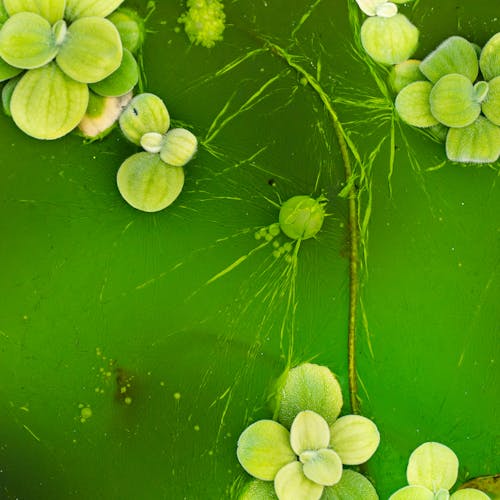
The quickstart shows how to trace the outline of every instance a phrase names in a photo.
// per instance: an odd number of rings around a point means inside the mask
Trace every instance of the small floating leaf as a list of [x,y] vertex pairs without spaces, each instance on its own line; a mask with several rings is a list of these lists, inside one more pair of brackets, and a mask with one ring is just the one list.
[[407,486],[400,489],[390,496],[388,500],[434,500],[434,493],[426,487],[422,486],[414,485],[410,485],[412,486]]
[[167,132],[164,138],[160,154],[162,160],[168,164],[176,166],[183,166],[189,162],[197,151],[197,140],[196,136],[186,129],[180,128],[176,128]]
[[84,83],[93,83],[103,80],[119,68],[122,58],[122,47],[119,34],[115,26],[106,19],[96,17],[80,18],[68,27],[68,34],[60,48],[56,60],[60,68],[69,76],[75,80]]
[[[296,457],[290,446],[290,434],[287,429],[275,421],[269,420],[260,420],[246,428],[240,436],[238,440],[237,456],[240,463],[247,472],[258,479],[267,480],[273,480],[280,469],[291,462],[296,462]],[[149,153],[138,153],[144,155]]]
[[22,72],[23,70],[10,65],[0,58],[0,82],[2,82],[10,79],[16,76]]
[[380,63],[390,65],[402,62],[408,59],[417,50],[419,31],[403,14],[397,14],[391,17],[373,17],[366,19],[361,28],[361,39],[363,47],[370,57]]
[[84,116],[88,105],[89,93],[87,85],[76,82],[64,74],[54,62],[44,67],[29,71],[21,78],[12,95],[11,104],[12,116],[17,126],[27,134],[38,139],[56,139],[65,135],[75,128]]
[[305,363],[290,370],[287,375],[283,385],[279,390],[280,401],[278,414],[280,422],[289,427],[298,413],[304,410],[310,410],[320,414],[330,426],[339,415],[343,402],[341,388],[335,376],[327,367],[309,363]]
[[363,475],[351,470],[344,470],[341,478],[339,482],[332,486],[325,487],[321,500],[356,500],[360,499],[367,500],[378,500],[379,498],[373,485]]
[[139,70],[138,65],[130,50],[124,49],[121,63],[118,69],[104,79],[96,83],[90,84],[90,88],[95,92],[101,96],[116,97],[126,94],[132,90],[138,82],[139,76]]
[[289,199],[282,204],[279,215],[279,221],[281,229],[289,238],[297,240],[300,239],[304,240],[315,237],[320,230],[323,224],[325,214],[324,209],[324,200],[320,199],[317,200],[307,195],[299,195]]
[[148,132],[142,136],[140,141],[141,145],[145,151],[152,153],[159,153],[162,147],[164,139],[164,135],[160,134],[156,132]]
[[99,17],[105,17],[110,14],[122,4],[124,0],[66,0],[66,18],[72,21],[79,18],[96,16]]
[[276,494],[280,500],[320,500],[323,490],[323,486],[308,479],[303,472],[302,466],[297,460],[287,465],[280,469],[275,478],[274,482]]
[[500,473],[495,475],[485,476],[481,476],[473,478],[469,480],[465,483],[460,486],[459,491],[464,488],[471,488],[480,490],[490,495],[493,499],[497,500],[500,499]]
[[500,155],[500,127],[492,123],[486,118],[479,116],[475,122],[468,126],[463,128],[450,128],[447,136],[446,145],[446,151],[448,159],[459,162],[484,163],[496,162]]
[[3,0],[3,3],[10,16],[22,12],[30,12],[38,14],[46,19],[52,25],[57,21],[63,19],[66,1],[64,0]]
[[135,208],[147,212],[154,212],[162,210],[174,202],[181,192],[184,184],[184,173],[182,168],[169,166],[162,162],[158,155],[142,152],[129,157],[118,170],[117,179],[118,188],[125,201]]
[[483,113],[490,121],[496,125],[500,126],[500,76],[494,78],[489,82],[489,86],[488,93],[481,106]]
[[500,33],[497,33],[492,36],[484,46],[481,52],[479,62],[482,74],[486,80],[490,80],[500,75]]
[[443,42],[421,62],[420,69],[425,76],[432,82],[436,82],[442,77],[450,73],[460,74],[468,78],[470,82],[474,82],[478,75],[479,68],[477,55],[473,45],[464,38],[457,36],[452,36]]
[[312,450],[304,451],[300,456],[300,460],[303,465],[303,471],[305,476],[316,483],[325,486],[331,486],[339,482],[342,476],[343,469],[341,460],[338,454],[334,451],[330,449],[322,449],[318,450]]
[[451,500],[490,500],[490,497],[482,491],[475,489],[468,488],[466,489],[462,489],[457,491],[450,496]]
[[385,2],[377,6],[376,11],[376,15],[380,17],[385,17],[387,18],[395,16],[398,12],[398,9],[395,3],[391,2]]
[[466,77],[460,74],[451,74],[441,77],[433,87],[430,93],[429,101],[432,114],[440,123],[450,127],[464,127],[471,124],[479,116],[481,109],[480,104],[476,101],[473,86],[470,80]]
[[7,20],[0,31],[0,55],[9,65],[25,69],[31,69],[40,67],[51,61],[55,56],[57,52],[54,37],[50,23],[45,19],[37,14],[29,12],[23,12],[14,15]]
[[408,124],[418,127],[429,127],[438,124],[438,120],[432,115],[429,99],[432,88],[432,83],[425,81],[418,81],[409,84],[402,89],[397,96],[395,102],[396,109],[400,117]]
[[328,424],[323,417],[313,411],[306,410],[299,413],[295,418],[291,426],[290,433],[290,440],[291,446],[294,452],[299,455],[306,450],[317,450],[328,447],[330,439],[330,430]]
[[366,14],[370,16],[375,16],[376,14],[376,10],[378,6],[386,2],[386,0],[356,0],[357,3],[361,10]]
[[389,76],[389,82],[392,88],[396,93],[401,91],[405,87],[411,83],[418,81],[425,81],[426,79],[419,69],[420,61],[415,59],[410,59],[397,64],[392,67]]
[[238,497],[238,500],[277,500],[278,497],[276,495],[273,482],[268,481],[264,481],[257,479],[248,482]]
[[487,98],[489,90],[489,86],[487,82],[483,81],[480,81],[475,84],[473,88],[474,100],[479,103],[481,103]]
[[442,444],[434,442],[426,442],[414,450],[410,456],[407,471],[407,478],[410,485],[424,486],[433,491],[441,489],[449,490],[456,483],[458,472],[458,459],[454,452],[449,448]]
[[111,14],[108,18],[117,28],[121,38],[123,47],[134,53],[141,47],[144,41],[144,36],[145,30],[144,21],[136,12],[131,9],[125,8],[121,8]]
[[2,104],[4,112],[8,117],[12,116],[10,108],[11,103],[12,95],[17,84],[21,80],[21,75],[18,76],[11,79],[3,86],[2,91]]
[[380,435],[376,425],[370,419],[357,415],[348,415],[342,417],[335,421],[330,430],[331,436],[330,443],[330,447],[338,453],[344,464],[349,465],[358,465],[363,463],[370,459],[378,448],[380,441]]
[[166,134],[170,124],[170,119],[168,111],[163,101],[156,95],[149,93],[144,93],[136,96],[122,114],[119,121],[121,129],[126,138],[137,145],[140,145],[141,138],[146,134],[150,132],[155,132],[161,134]]

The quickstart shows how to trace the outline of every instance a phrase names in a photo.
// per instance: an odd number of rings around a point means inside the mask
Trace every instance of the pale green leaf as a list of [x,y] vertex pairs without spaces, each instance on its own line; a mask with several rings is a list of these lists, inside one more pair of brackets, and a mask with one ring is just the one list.
[[419,69],[420,64],[420,60],[410,59],[392,66],[389,76],[389,82],[395,93],[400,92],[405,87],[411,83],[418,81],[425,81],[426,79]]
[[[243,468],[251,475],[259,479],[266,480],[273,480],[280,469],[284,466],[292,462],[296,462],[297,458],[290,446],[290,435],[287,429],[277,422],[270,420],[260,420],[251,425],[243,431],[238,440],[237,455],[239,461]],[[158,157],[149,153],[138,153],[142,155],[148,155]],[[167,167],[173,169],[181,169],[181,167]]]
[[68,33],[57,54],[56,60],[61,69],[69,76],[75,80],[85,83],[94,83],[102,80],[118,69],[121,63],[123,51],[119,34],[115,26],[109,20],[96,17],[80,18],[68,27]]
[[380,440],[380,435],[376,425],[370,419],[357,415],[348,415],[340,418],[332,425],[330,431],[331,435],[330,444],[331,448],[337,452],[341,458],[343,463],[347,465],[357,465],[365,462],[371,458],[379,446]]
[[339,482],[332,486],[325,487],[321,499],[326,500],[378,500],[379,498],[377,493],[374,487],[367,478],[357,472],[350,470],[344,470],[341,478]]
[[304,240],[315,237],[320,230],[323,224],[325,215],[324,206],[324,198],[315,199],[310,196],[304,195],[299,195],[286,200],[281,206],[279,216],[279,221],[281,229],[289,238],[297,240]]
[[324,418],[318,414],[312,411],[307,410],[299,413],[295,418],[291,426],[290,433],[290,441],[293,451],[298,455],[307,450],[319,450],[328,446],[330,438],[330,430],[328,424]]
[[413,451],[410,456],[407,471],[407,478],[410,485],[424,486],[429,489],[435,492],[441,489],[449,490],[453,486],[457,479],[458,471],[458,459],[454,452],[449,448],[442,444],[434,442],[426,442]]
[[465,488],[467,489],[462,489],[457,491],[450,496],[451,500],[488,500],[491,498],[487,494],[479,490],[470,488]]
[[448,490],[446,489],[441,489],[437,491],[434,496],[434,500],[449,500],[450,498],[450,494]]
[[491,163],[496,161],[500,155],[500,127],[492,123],[485,117],[479,116],[475,122],[468,126],[463,128],[450,128],[446,141],[446,152],[448,159],[459,162],[482,163]]
[[361,41],[364,48],[368,55],[376,61],[383,64],[390,65],[403,62],[411,57],[417,48],[419,33],[418,29],[402,14],[397,14],[391,17],[373,17],[366,19],[361,28]]
[[14,15],[7,20],[0,31],[0,55],[6,62],[12,66],[25,69],[31,69],[40,67],[51,61],[55,56],[57,52],[57,48],[51,26],[49,22],[38,14],[27,12],[23,12]]
[[38,139],[56,139],[65,135],[75,128],[81,120],[86,112],[89,96],[88,87],[69,78],[59,69],[54,62],[41,68],[29,71],[21,78],[12,95],[11,104],[11,112],[16,125],[27,134]]
[[356,0],[357,3],[359,7],[363,12],[369,16],[375,16],[376,14],[377,7],[381,5],[387,1],[385,0]]
[[138,16],[136,12],[131,9],[121,8],[111,14],[108,18],[117,28],[121,38],[123,47],[129,50],[130,52],[135,53],[140,49],[144,41],[145,29],[144,20]]
[[255,479],[248,482],[243,489],[239,495],[237,500],[276,500],[277,498],[274,488],[274,483],[269,481],[264,481],[257,479]]
[[0,82],[2,82],[10,79],[16,76],[22,72],[23,70],[10,65],[0,58]]
[[189,131],[183,128],[170,129],[166,134],[165,134],[160,154],[162,160],[168,164],[176,166],[183,166],[189,162],[197,151],[197,137]]
[[450,74],[442,77],[433,87],[429,95],[430,108],[433,116],[441,123],[450,127],[464,127],[474,122],[481,112],[481,105],[477,102],[474,91],[474,87],[468,78],[460,74]]
[[107,97],[117,97],[126,94],[132,90],[138,82],[139,76],[139,70],[138,65],[130,50],[124,49],[121,63],[119,68],[106,78],[98,82],[90,84],[90,88],[99,95]]
[[432,82],[436,82],[442,77],[448,74],[454,73],[463,75],[472,82],[476,80],[479,70],[478,59],[475,48],[470,42],[463,38],[458,36],[451,36],[443,42],[421,62],[420,69],[425,76]]
[[330,449],[319,449],[321,450],[305,451],[300,455],[300,460],[303,465],[303,471],[305,476],[316,483],[326,486],[331,486],[339,482],[341,478],[343,469],[341,460],[337,453]]
[[66,0],[3,0],[4,5],[10,16],[22,12],[30,12],[38,14],[46,19],[52,25],[57,21],[63,19],[66,4]]
[[124,0],[66,0],[66,18],[72,21],[79,18],[98,16],[99,17],[105,17],[110,14],[122,4]]
[[2,89],[2,105],[4,113],[8,116],[12,116],[10,108],[11,103],[12,95],[17,84],[23,75],[19,75],[6,82]]
[[339,415],[343,402],[340,385],[333,373],[326,367],[309,363],[297,366],[289,371],[282,386],[278,391],[280,399],[279,410],[279,421],[289,428],[298,412],[305,410],[310,410],[320,414],[330,426]]
[[492,36],[484,46],[481,52],[479,62],[482,74],[486,80],[490,80],[500,75],[500,33],[497,33]]
[[140,143],[143,149],[148,152],[153,153],[159,153],[161,150],[165,136],[156,132],[148,132],[141,137]]
[[129,157],[120,167],[117,176],[117,183],[120,193],[127,203],[139,210],[147,212],[156,212],[162,210],[172,204],[177,198],[181,192],[184,184],[184,173],[182,168],[169,166],[162,162],[158,155],[142,152]]
[[397,96],[395,102],[395,106],[398,113],[402,120],[411,125],[418,127],[429,127],[439,124],[438,120],[431,114],[430,97],[432,85],[429,81],[416,81],[404,87]]
[[488,93],[486,97],[481,104],[481,108],[483,113],[490,121],[496,125],[500,126],[500,76],[498,76],[489,81],[488,87]]
[[300,462],[293,462],[280,469],[275,478],[274,482],[276,494],[280,500],[320,500],[323,490],[323,486],[310,480],[305,476]]
[[135,144],[140,145],[141,138],[147,133],[154,132],[161,134],[165,134],[169,127],[170,123],[170,117],[167,109],[164,103],[158,96],[148,93],[136,95],[122,114],[119,121],[121,129],[126,138]]
[[407,486],[400,489],[390,496],[388,500],[434,500],[434,493],[426,487],[422,486],[414,485],[410,485],[412,486]]

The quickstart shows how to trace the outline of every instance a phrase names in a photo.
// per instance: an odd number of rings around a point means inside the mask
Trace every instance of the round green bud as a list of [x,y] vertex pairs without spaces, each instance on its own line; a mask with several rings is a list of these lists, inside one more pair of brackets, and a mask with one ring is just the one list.
[[117,174],[117,183],[119,191],[125,201],[135,208],[147,212],[154,212],[162,210],[174,202],[181,192],[184,184],[184,173],[182,167],[175,167],[165,164],[157,154],[142,152],[130,157],[122,164]]
[[315,199],[306,195],[299,195],[291,198],[282,204],[279,215],[279,221],[281,229],[289,238],[297,240],[303,240],[315,237],[322,227],[325,215],[323,199]]
[[170,165],[179,167],[183,166],[189,162],[197,151],[197,138],[189,131],[183,128],[177,128],[171,130],[164,136],[160,154],[161,159],[166,163]]
[[156,132],[148,132],[142,136],[141,141],[141,145],[146,152],[153,153],[160,153],[164,139],[163,135]]

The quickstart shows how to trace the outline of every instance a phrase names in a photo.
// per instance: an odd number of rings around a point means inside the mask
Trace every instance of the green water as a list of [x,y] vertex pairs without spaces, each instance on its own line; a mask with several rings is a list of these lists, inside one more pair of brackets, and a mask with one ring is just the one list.
[[[174,31],[184,7],[179,0],[158,1],[143,51],[148,90],[163,97],[175,122],[189,125],[203,143],[195,160],[186,167],[186,187],[174,206],[156,214],[139,213],[124,203],[115,187],[116,168],[136,149],[116,132],[102,142],[86,145],[76,135],[46,144],[24,136],[7,117],[0,116],[0,259],[0,497],[8,499],[208,499],[230,498],[234,482],[246,478],[234,455],[238,435],[252,420],[271,417],[268,402],[273,383],[287,365],[311,360],[329,366],[338,376],[345,393],[344,414],[349,412],[347,385],[347,332],[349,277],[348,202],[338,197],[346,177],[331,119],[317,93],[265,40],[285,50],[302,71],[312,74],[330,99],[363,159],[367,177],[360,182],[360,221],[371,210],[363,247],[367,252],[361,272],[357,357],[361,411],[379,426],[383,443],[366,468],[382,499],[404,484],[408,454],[423,441],[440,441],[454,449],[461,461],[460,478],[500,472],[498,339],[499,257],[499,164],[475,168],[445,162],[443,147],[403,125],[394,125],[395,158],[391,177],[391,107],[363,60],[357,57],[348,7],[358,9],[353,2],[263,0],[226,2],[227,27],[223,41],[210,50],[190,45],[184,33]],[[420,1],[404,11],[421,30],[420,58],[450,34],[461,34],[480,44],[500,30],[498,11],[491,0]],[[296,194],[327,195],[329,216],[317,239],[302,242],[295,265],[272,256],[273,247],[255,239],[255,230],[278,221],[278,202]],[[80,405],[91,408],[92,416],[82,423]],[[127,2],[145,14],[146,1]]]

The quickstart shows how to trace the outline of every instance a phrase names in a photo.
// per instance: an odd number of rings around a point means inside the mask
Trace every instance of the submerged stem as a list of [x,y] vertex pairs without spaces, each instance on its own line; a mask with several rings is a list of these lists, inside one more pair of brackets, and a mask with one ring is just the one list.
[[317,79],[310,74],[301,66],[295,62],[293,56],[289,54],[281,47],[269,41],[265,41],[266,45],[277,55],[286,61],[288,65],[302,75],[320,98],[332,119],[334,129],[338,142],[344,166],[346,185],[351,186],[348,195],[348,219],[350,239],[349,266],[349,302],[348,325],[348,375],[351,410],[355,414],[359,414],[359,404],[357,392],[356,355],[356,335],[357,309],[359,294],[359,230],[357,206],[357,194],[355,185],[352,181],[353,171],[349,151],[350,150],[359,162],[359,156],[353,146],[347,138],[341,123],[328,95],[323,89]]

